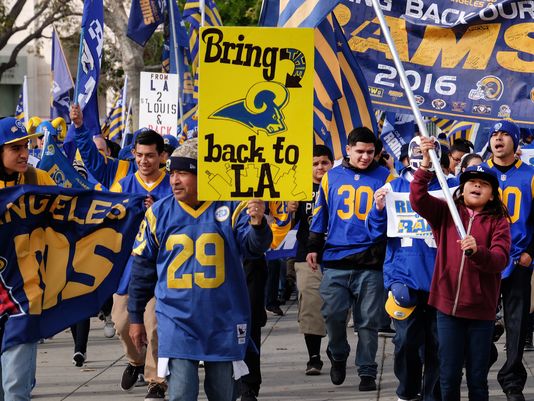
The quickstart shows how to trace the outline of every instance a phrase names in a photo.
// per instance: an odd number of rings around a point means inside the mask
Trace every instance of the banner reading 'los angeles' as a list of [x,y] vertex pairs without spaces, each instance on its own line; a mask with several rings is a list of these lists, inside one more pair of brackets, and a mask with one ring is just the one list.
[[314,38],[312,29],[287,29],[231,27],[210,27],[201,29],[200,49],[199,86],[199,198],[203,200],[222,200],[260,198],[267,200],[303,200],[312,198],[313,94]]
[[[380,3],[419,106],[423,114],[473,121],[511,118],[523,126],[534,125],[534,14],[534,0],[481,0],[465,2],[445,0],[381,0]],[[335,10],[338,20],[343,27],[351,48],[355,53],[367,79],[373,104],[378,108],[394,111],[409,110],[409,104],[399,81],[398,72],[394,65],[390,51],[382,34],[370,0],[344,0]]]
[[0,208],[0,298],[0,317],[8,316],[2,343],[2,350],[21,343],[35,342],[41,338],[48,338],[75,323],[97,313],[106,300],[116,291],[126,262],[130,256],[133,243],[144,213],[143,196],[42,186],[23,185],[1,189]]

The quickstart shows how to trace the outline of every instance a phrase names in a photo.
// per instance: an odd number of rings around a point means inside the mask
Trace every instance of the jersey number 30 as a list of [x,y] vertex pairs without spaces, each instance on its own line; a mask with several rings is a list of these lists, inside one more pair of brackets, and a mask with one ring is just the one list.
[[[187,234],[177,234],[169,236],[166,242],[165,247],[167,251],[172,251],[174,247],[178,246],[183,247],[181,251],[172,261],[168,267],[167,274],[167,282],[168,288],[183,289],[191,289],[193,286],[193,281],[199,288],[216,288],[222,285],[225,280],[225,267],[224,240],[218,233],[204,233],[194,242]],[[198,264],[203,267],[215,270],[213,277],[206,277],[205,272],[183,273],[180,278],[176,278],[178,270],[193,256],[197,262],[194,265]],[[207,254],[207,247],[213,249],[213,253]]]

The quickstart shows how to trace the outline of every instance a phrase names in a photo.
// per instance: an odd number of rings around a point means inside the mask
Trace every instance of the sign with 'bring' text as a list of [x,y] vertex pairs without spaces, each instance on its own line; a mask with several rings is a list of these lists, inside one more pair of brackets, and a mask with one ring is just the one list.
[[220,200],[261,198],[267,200],[306,200],[312,198],[313,97],[314,55],[313,29],[296,29],[233,27],[209,27],[201,29],[200,47],[199,116],[199,165],[198,174],[199,200]]

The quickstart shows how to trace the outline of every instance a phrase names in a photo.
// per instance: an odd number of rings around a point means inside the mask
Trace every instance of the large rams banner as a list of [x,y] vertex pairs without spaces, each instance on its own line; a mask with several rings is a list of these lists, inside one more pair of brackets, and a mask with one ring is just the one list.
[[[441,116],[446,118],[475,121],[511,118],[521,125],[534,125],[534,12],[534,0],[477,0],[471,1],[431,0],[381,0],[380,3],[419,106],[424,114]],[[392,111],[409,110],[409,104],[400,83],[398,74],[371,4],[371,0],[343,0],[335,11],[337,17],[366,77],[373,103],[378,108]]]
[[100,307],[116,290],[125,264],[131,253],[133,242],[144,214],[143,196],[124,194],[25,185],[1,189],[0,206],[0,298],[0,317],[8,317],[3,338],[2,349],[18,344],[50,337],[69,326],[98,312]]
[[199,119],[199,198],[203,200],[220,200],[261,198],[267,200],[304,200],[312,198],[313,97],[314,56],[313,29],[286,29],[230,27],[209,27],[201,30],[200,48]]

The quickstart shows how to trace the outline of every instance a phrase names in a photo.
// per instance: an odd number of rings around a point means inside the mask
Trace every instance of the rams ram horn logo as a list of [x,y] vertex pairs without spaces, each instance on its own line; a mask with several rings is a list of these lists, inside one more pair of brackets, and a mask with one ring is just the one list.
[[7,265],[7,261],[4,257],[0,257],[0,272],[4,270],[4,269]]
[[476,83],[476,89],[470,90],[468,97],[470,99],[475,100],[498,101],[501,97],[503,93],[504,87],[503,83],[501,79],[493,75],[489,75],[484,77]]
[[288,130],[285,122],[285,118],[282,110],[288,102],[289,98],[289,92],[286,87],[279,83],[270,81],[255,83],[249,90],[244,99],[240,99],[230,104],[224,106],[212,114],[210,118],[228,120],[242,124],[256,133],[264,132],[269,135],[278,134]]

